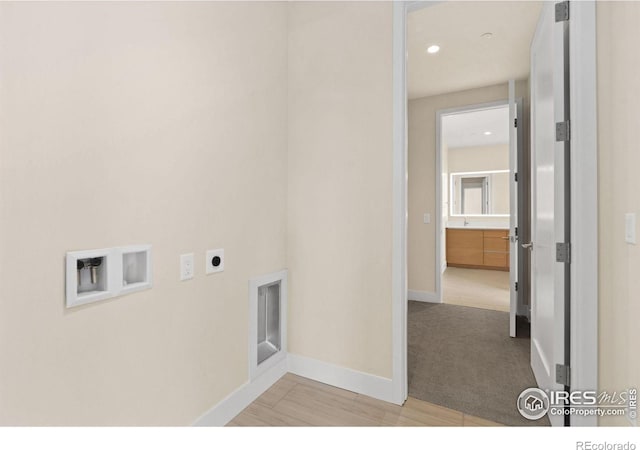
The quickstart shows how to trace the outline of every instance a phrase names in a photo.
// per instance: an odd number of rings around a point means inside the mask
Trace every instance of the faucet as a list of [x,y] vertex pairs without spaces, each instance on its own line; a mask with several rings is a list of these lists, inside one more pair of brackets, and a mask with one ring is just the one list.
[[470,224],[469,223],[469,222],[467,218],[468,217],[464,217],[464,225],[465,227]]

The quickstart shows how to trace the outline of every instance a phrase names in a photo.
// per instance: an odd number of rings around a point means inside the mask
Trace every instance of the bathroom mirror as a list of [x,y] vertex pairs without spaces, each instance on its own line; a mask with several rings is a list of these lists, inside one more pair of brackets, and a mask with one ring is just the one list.
[[459,172],[450,174],[450,216],[509,216],[509,170],[496,170],[494,171],[472,172]]

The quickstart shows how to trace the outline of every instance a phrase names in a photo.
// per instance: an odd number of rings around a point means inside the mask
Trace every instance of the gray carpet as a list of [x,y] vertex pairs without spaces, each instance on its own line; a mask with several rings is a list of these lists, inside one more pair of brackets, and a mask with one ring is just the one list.
[[517,396],[526,388],[537,386],[530,365],[530,340],[526,338],[509,338],[509,313],[454,305],[425,303],[410,301],[408,311],[408,366],[409,396],[507,425],[517,426],[550,425],[546,417],[537,421],[530,421],[522,417],[516,409]]

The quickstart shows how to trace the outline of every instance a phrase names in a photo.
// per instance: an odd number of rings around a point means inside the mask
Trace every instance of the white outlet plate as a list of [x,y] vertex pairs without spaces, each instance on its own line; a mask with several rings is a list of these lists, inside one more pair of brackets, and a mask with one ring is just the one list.
[[636,213],[626,213],[625,216],[625,242],[632,244],[636,244]]
[[423,220],[424,224],[430,224],[431,221],[431,217],[430,213],[424,213],[424,215]]
[[182,281],[189,280],[194,278],[194,256],[193,252],[188,254],[184,254],[180,256],[180,280]]
[[[224,264],[225,260],[224,255],[224,249],[216,249],[212,250],[207,250],[205,260],[206,274],[218,273],[224,271]],[[212,261],[216,256],[220,258],[220,262],[218,266],[214,266]]]

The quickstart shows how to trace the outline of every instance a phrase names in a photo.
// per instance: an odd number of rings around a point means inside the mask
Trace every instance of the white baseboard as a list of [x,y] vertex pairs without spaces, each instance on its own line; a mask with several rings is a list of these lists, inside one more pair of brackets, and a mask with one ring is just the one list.
[[419,291],[413,290],[408,290],[408,300],[433,303],[441,303],[442,301],[438,297],[436,293],[434,292]]
[[444,261],[441,266],[441,273],[444,273],[446,270],[448,266],[447,267],[447,263],[448,262]]
[[194,422],[193,426],[224,426],[254,401],[288,372],[323,383],[385,401],[393,403],[393,385],[391,379],[386,378],[338,366],[298,355],[289,354],[283,360],[251,382],[246,383],[233,392],[201,416]]
[[282,358],[284,359],[256,378],[251,382],[246,383],[230,394],[224,399],[214,406],[195,421],[193,426],[224,426],[249,405],[284,375],[287,373],[287,358]]
[[391,379],[378,376],[335,365],[310,358],[289,353],[288,357],[289,361],[289,372],[310,379],[381,400],[389,402],[393,402],[393,384]]

